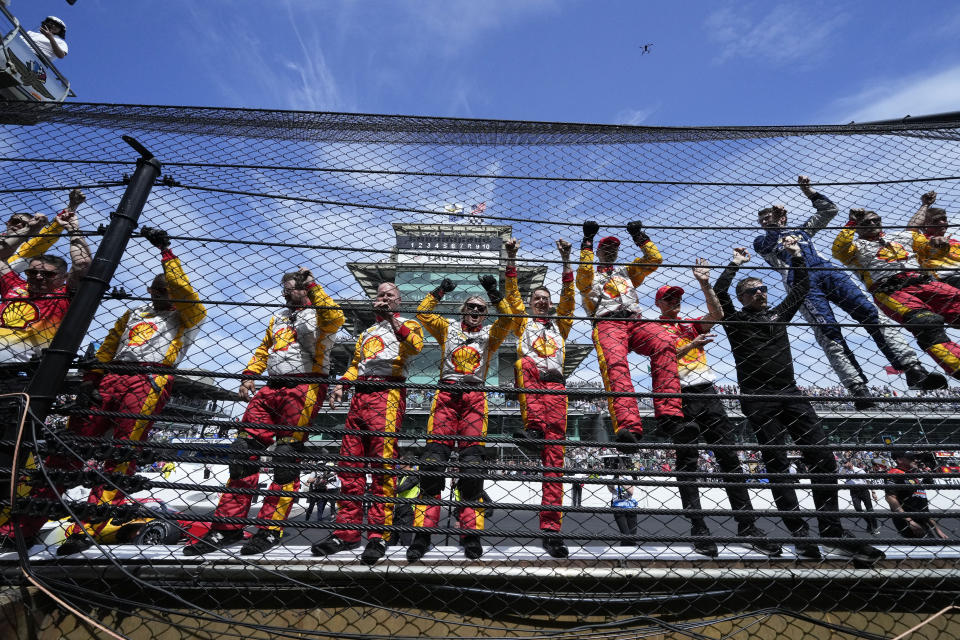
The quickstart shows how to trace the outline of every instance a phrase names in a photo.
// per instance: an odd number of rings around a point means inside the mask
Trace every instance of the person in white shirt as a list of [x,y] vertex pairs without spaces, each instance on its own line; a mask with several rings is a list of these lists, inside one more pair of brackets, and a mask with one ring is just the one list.
[[850,492],[854,509],[859,513],[867,513],[863,517],[866,523],[868,532],[876,536],[880,532],[877,520],[873,513],[873,502],[876,498],[875,493],[867,489],[867,482],[865,478],[859,476],[865,475],[865,470],[854,465],[853,460],[847,460],[840,469],[840,474],[846,476],[843,480]]
[[65,40],[66,28],[65,23],[60,19],[54,16],[48,16],[42,21],[39,32],[32,31],[28,31],[27,34],[37,47],[51,60],[65,58],[68,52],[68,46]]

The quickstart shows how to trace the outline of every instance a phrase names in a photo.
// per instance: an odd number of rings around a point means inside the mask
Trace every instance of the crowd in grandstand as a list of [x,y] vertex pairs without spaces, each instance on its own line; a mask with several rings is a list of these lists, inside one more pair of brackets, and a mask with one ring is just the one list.
[[[458,286],[446,277],[420,301],[414,318],[400,315],[401,291],[394,282],[381,282],[371,303],[375,323],[358,334],[350,367],[329,384],[331,346],[346,316],[309,269],[301,267],[279,277],[284,306],[275,311],[242,374],[238,397],[249,404],[230,450],[228,490],[221,493],[210,532],[185,547],[186,555],[201,555],[239,543],[242,555],[262,554],[279,544],[301,479],[299,468],[308,426],[322,406],[349,402],[338,473],[340,499],[331,535],[311,546],[314,555],[325,556],[357,548],[366,537],[360,561],[372,565],[381,559],[392,536],[396,505],[407,507],[416,532],[407,548],[407,561],[418,562],[431,547],[431,530],[438,526],[445,471],[456,453],[459,527],[464,556],[472,561],[482,556],[485,448],[489,404],[517,402],[523,423],[515,443],[543,465],[539,523],[544,551],[556,558],[568,557],[560,526],[564,489],[558,467],[616,468],[743,475],[839,472],[838,457],[850,473],[876,465],[874,452],[833,453],[816,410],[837,410],[823,398],[847,398],[856,411],[876,408],[875,399],[898,393],[867,378],[832,314],[835,304],[861,323],[892,368],[903,373],[909,387],[935,397],[951,393],[944,374],[927,370],[904,337],[904,328],[949,377],[960,380],[960,349],[944,328],[960,326],[959,242],[947,237],[945,214],[928,192],[903,232],[885,234],[876,212],[853,208],[831,251],[847,268],[838,267],[817,252],[812,240],[837,214],[837,207],[802,175],[797,182],[816,212],[801,225],[788,225],[786,209],[778,204],[758,212],[763,231],[752,247],[782,276],[787,296],[774,305],[761,278],[734,279],[752,255],[745,247],[731,247],[731,261],[712,285],[707,262],[700,258],[692,271],[709,308],[705,316],[688,319],[681,313],[684,289],[667,285],[654,292],[660,318],[641,322],[640,287],[664,260],[660,250],[638,220],[627,223],[626,232],[641,257],[620,264],[621,239],[612,235],[594,242],[602,225],[585,220],[576,271],[569,241],[557,239],[562,284],[555,310],[550,289],[536,287],[522,298],[515,264],[520,244],[515,237],[506,242],[505,291],[494,274],[477,278],[484,295],[468,295],[453,320],[436,311],[442,300]],[[191,346],[207,312],[163,230],[144,228],[141,235],[158,250],[162,271],[145,285],[151,301],[122,314],[100,347],[77,392],[76,406],[148,416],[160,412],[170,395],[172,374],[116,370],[116,366],[176,366]],[[76,212],[84,197],[75,190],[68,205],[48,227],[44,216],[13,215],[0,242],[3,329],[0,358],[6,365],[24,365],[47,347],[91,258]],[[574,407],[590,410],[603,403],[612,423],[612,447],[564,451],[568,410],[564,355],[578,293],[590,323],[605,399],[575,399]],[[903,450],[882,466],[903,477],[903,488],[885,493],[899,532],[906,537],[945,536],[932,517],[919,515],[927,505],[912,476],[920,456]],[[823,546],[867,564],[883,559],[883,551],[852,535],[837,516],[839,486],[815,484],[811,491]],[[406,406],[428,404],[431,412],[425,445],[416,463],[422,475],[416,494],[407,494],[394,475],[367,471],[393,468]],[[805,318],[842,385],[798,387],[787,327],[797,313]],[[800,511],[795,484],[775,475],[767,481],[798,558],[820,559],[821,551]],[[150,437],[150,419],[84,414],[73,414],[63,429],[76,435],[142,440]],[[642,449],[644,430],[628,358],[632,352],[649,358],[657,432],[672,443],[669,451]],[[759,527],[746,485],[728,484],[724,488],[744,544],[768,556],[783,552]],[[511,333],[516,337],[516,400],[482,391],[493,356]],[[405,389],[410,364],[423,351],[425,334],[433,335],[441,352],[438,389],[432,394]],[[677,487],[698,553],[717,556],[695,482]],[[732,351],[738,384],[719,385],[705,353],[718,336],[713,327],[722,327]],[[759,453],[718,447],[701,454],[700,445],[735,445],[727,408],[740,407],[761,446]],[[247,518],[268,446],[273,476],[254,535],[246,540],[240,518]],[[15,526],[29,539],[46,521],[41,514],[11,516],[7,508],[0,523],[0,545],[10,546]],[[98,524],[76,521],[57,553],[66,556],[91,547]],[[120,504],[125,494],[115,486],[94,485],[88,498],[92,504]],[[84,462],[55,451],[42,462],[51,469],[78,469]],[[67,228],[72,265],[46,252]],[[50,499],[62,494],[66,486],[22,486],[21,494]],[[634,499],[632,486],[612,489],[611,506],[622,509]],[[137,461],[109,459],[104,473],[133,474]],[[4,379],[8,391],[24,380],[18,374]],[[806,446],[793,455],[782,447],[792,443]],[[860,277],[872,301],[853,280]],[[403,492],[407,502],[391,502]]]

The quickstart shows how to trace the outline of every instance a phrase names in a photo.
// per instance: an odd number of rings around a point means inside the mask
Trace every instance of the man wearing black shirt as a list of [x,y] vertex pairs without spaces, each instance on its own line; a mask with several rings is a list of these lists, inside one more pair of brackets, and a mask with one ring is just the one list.
[[[785,445],[787,433],[799,445],[824,445],[824,449],[802,451],[803,460],[812,473],[838,473],[835,455],[825,447],[827,440],[819,419],[810,403],[801,394],[796,385],[787,325],[797,312],[809,290],[809,280],[801,250],[794,237],[783,238],[783,246],[791,255],[791,267],[796,275],[784,301],[772,308],[767,307],[767,287],[758,278],[745,278],[736,285],[736,294],[743,306],[739,312],[735,309],[728,292],[737,271],[750,257],[745,248],[734,248],[732,261],[714,284],[724,315],[723,323],[734,356],[741,393],[748,395],[759,394],[781,396],[774,399],[741,398],[741,406],[761,445]],[[822,537],[846,538],[850,540],[824,546],[862,562],[874,562],[885,557],[882,552],[844,532],[838,516],[818,516],[818,527]],[[771,479],[771,487],[778,510],[787,512],[800,510],[797,496],[790,479]],[[789,466],[786,449],[772,450],[765,449],[761,452],[768,473],[788,474]],[[837,487],[812,490],[815,507],[819,511],[839,511]],[[808,537],[810,528],[800,516],[783,515],[783,522],[794,537]],[[821,559],[819,548],[814,543],[796,543],[795,548],[798,557]]]
[[912,513],[929,513],[929,505],[925,488],[915,486],[930,483],[929,478],[905,478],[904,474],[914,474],[920,471],[916,465],[916,454],[908,451],[898,451],[893,454],[897,466],[888,472],[892,476],[887,479],[888,484],[902,485],[902,488],[887,488],[886,499],[892,512],[894,512],[893,523],[899,534],[906,538],[931,538],[948,539],[947,535],[931,517],[919,515],[909,516],[899,514]]

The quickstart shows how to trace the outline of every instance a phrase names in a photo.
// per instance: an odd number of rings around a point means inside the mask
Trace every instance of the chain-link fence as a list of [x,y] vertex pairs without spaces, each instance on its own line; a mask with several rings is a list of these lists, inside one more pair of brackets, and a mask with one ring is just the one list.
[[1,251],[4,464],[13,468],[0,521],[6,626],[11,637],[797,637],[891,638],[921,624],[918,637],[955,638],[950,609],[957,595],[960,349],[951,336],[960,324],[960,241],[951,240],[950,216],[960,194],[960,153],[954,121],[820,127],[674,129],[173,107],[1,104],[0,192],[8,220]]

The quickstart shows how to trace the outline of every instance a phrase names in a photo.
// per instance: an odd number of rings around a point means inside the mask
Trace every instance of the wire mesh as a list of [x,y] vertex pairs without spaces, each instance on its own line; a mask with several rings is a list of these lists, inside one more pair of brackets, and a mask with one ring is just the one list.
[[[0,532],[5,624],[18,637],[718,637],[894,637],[954,603],[957,588],[956,508],[960,348],[949,335],[960,325],[960,301],[949,284],[960,246],[932,218],[960,196],[956,122],[831,127],[657,128],[153,106],[0,104],[0,194],[8,214],[0,350],[7,472]],[[163,171],[49,414],[23,393],[74,291],[61,285],[57,262],[35,259],[43,251],[67,258],[71,283],[83,281],[86,247],[95,254],[136,165],[120,134],[134,136],[163,163]],[[929,637],[955,637],[949,610],[922,627]],[[847,214],[861,207],[881,215],[886,236],[872,241],[869,214]],[[783,228],[760,218],[776,202],[786,209]],[[66,210],[73,188],[86,195],[74,218]]]

